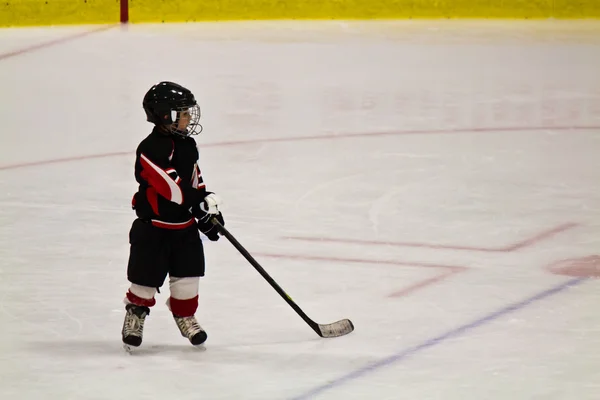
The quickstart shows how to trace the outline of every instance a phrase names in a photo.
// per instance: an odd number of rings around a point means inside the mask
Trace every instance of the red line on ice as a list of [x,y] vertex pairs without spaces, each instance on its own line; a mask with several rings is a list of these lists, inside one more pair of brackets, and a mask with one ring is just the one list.
[[258,257],[313,261],[317,261],[343,263],[356,263],[365,264],[390,265],[404,267],[417,267],[443,270],[438,274],[432,278],[428,278],[409,286],[389,294],[388,297],[400,297],[408,295],[416,291],[445,280],[458,273],[466,271],[468,268],[460,266],[415,262],[408,262],[388,260],[365,259],[345,258],[325,256],[297,255],[265,253],[254,253]]
[[477,252],[485,252],[506,253],[515,251],[532,246],[544,240],[578,226],[578,223],[569,222],[538,233],[530,237],[506,246],[496,247],[477,247],[473,246],[451,245],[413,242],[398,242],[352,239],[329,238],[309,237],[301,237],[295,236],[285,237],[286,239],[310,242],[335,243],[358,245],[391,246],[400,247],[407,247],[426,248],[442,250],[461,250]]
[[27,47],[11,51],[6,53],[0,54],[0,61],[35,51],[47,48],[53,46],[65,43],[73,40],[85,37],[90,35],[108,30],[113,28],[118,25],[109,25],[78,33],[69,35],[46,42],[37,44]]
[[[380,137],[381,136],[394,136],[428,134],[493,133],[519,131],[529,132],[546,131],[600,131],[600,126],[595,127],[593,126],[587,127],[577,126],[565,127],[518,127],[496,128],[473,128],[442,130],[417,130],[377,132],[335,134],[321,135],[255,139],[231,141],[203,144],[199,148],[222,147],[257,144],[291,142],[322,140],[327,140]],[[133,155],[134,150],[127,152],[122,151],[118,152],[77,156],[4,165],[0,166],[0,170],[4,170],[21,168],[51,164],[55,164],[92,159],[104,158]]]

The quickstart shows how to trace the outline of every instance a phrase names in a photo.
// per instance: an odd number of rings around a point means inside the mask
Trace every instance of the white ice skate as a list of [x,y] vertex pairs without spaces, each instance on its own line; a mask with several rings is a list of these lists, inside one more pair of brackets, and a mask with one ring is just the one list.
[[183,337],[188,338],[191,343],[195,346],[200,345],[206,341],[207,335],[203,328],[199,325],[195,317],[196,316],[184,317],[180,317],[173,315],[176,323]]
[[123,325],[122,334],[122,340],[126,351],[131,352],[133,347],[139,347],[142,342],[144,324],[146,316],[149,315],[150,311],[148,307],[141,306],[137,306],[133,304],[128,304],[126,307],[126,313]]

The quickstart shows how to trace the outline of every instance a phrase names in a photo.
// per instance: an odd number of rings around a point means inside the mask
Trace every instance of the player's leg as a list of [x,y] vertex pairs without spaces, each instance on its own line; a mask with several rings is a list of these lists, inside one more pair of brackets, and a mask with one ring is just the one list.
[[168,244],[164,239],[164,232],[159,228],[155,227],[148,223],[138,219],[134,221],[130,233],[130,252],[127,272],[128,280],[132,283],[125,297],[126,313],[122,331],[122,339],[125,344],[136,347],[140,345],[142,341],[145,318],[150,312],[150,307],[154,306],[156,302],[154,297],[158,288],[162,286],[168,271]]
[[207,338],[207,334],[197,321],[195,315],[198,305],[199,279],[204,276],[205,264],[203,246],[198,231],[194,226],[187,229],[175,232],[171,237],[171,243],[172,249],[169,272],[170,278],[170,297],[167,302],[169,308],[182,335],[190,340],[193,345],[202,344]]

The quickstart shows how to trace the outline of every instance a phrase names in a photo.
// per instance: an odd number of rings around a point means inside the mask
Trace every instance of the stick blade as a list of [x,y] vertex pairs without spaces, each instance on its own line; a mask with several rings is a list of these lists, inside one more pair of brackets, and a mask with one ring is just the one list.
[[348,319],[344,319],[330,324],[320,324],[318,325],[321,337],[325,338],[329,338],[338,337],[346,335],[350,333],[354,330],[354,326],[352,322]]

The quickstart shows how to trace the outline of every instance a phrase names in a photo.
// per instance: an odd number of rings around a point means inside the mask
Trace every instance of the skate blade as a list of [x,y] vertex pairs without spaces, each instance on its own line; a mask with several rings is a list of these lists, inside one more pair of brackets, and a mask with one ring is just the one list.
[[193,348],[200,352],[205,352],[207,349],[204,344],[200,344],[198,345],[193,345]]
[[123,348],[127,353],[131,355],[134,354],[136,347],[123,343]]

